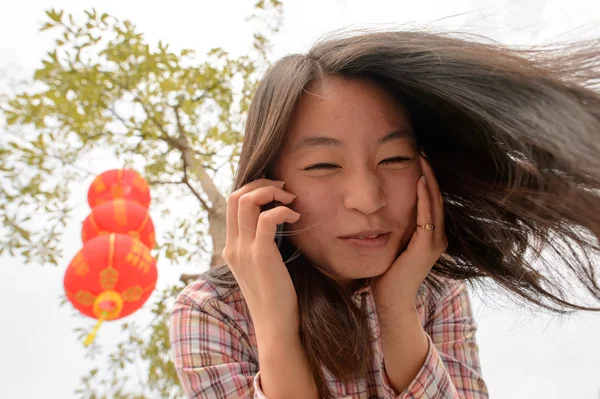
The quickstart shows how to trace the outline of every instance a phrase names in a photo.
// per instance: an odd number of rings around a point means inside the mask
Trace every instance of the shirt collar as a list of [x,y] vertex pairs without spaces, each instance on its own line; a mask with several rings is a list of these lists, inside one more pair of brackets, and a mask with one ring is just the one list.
[[370,292],[370,288],[371,278],[367,278],[361,286],[353,291],[352,295],[353,297]]

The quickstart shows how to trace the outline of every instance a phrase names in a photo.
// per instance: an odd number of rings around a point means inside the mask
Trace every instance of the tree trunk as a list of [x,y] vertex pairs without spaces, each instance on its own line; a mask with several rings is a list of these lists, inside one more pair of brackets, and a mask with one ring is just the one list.
[[226,217],[224,216],[226,213],[226,203],[220,204],[218,205],[223,208],[216,212],[215,211],[215,204],[208,213],[209,227],[209,233],[212,240],[213,252],[211,258],[210,267],[214,267],[225,263],[222,257],[222,252],[225,246],[226,238]]
[[[210,263],[210,267],[214,267],[223,264],[222,253],[225,246],[226,236],[226,199],[220,192],[202,165],[196,158],[192,149],[184,142],[181,149],[184,163],[189,166],[191,173],[200,183],[204,192],[211,203],[211,207],[208,211],[209,231],[212,241],[212,254]],[[200,275],[190,275],[184,274],[179,279],[187,284]]]

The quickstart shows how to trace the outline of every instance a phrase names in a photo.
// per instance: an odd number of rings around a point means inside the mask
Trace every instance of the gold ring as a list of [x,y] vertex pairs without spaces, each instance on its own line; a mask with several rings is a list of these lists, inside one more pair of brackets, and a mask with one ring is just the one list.
[[422,225],[417,225],[417,227],[420,227],[426,230],[428,230],[430,231],[435,229],[435,226],[432,224],[426,223],[428,224]]

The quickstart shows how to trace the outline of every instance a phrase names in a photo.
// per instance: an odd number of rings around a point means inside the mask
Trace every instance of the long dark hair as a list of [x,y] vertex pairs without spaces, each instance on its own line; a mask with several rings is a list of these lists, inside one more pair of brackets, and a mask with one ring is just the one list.
[[[600,39],[528,49],[516,49],[463,35],[406,31],[343,33],[319,41],[307,54],[287,56],[272,65],[260,83],[249,110],[243,146],[234,186],[237,189],[267,173],[282,144],[294,108],[307,83],[327,75],[369,78],[391,91],[409,111],[418,140],[433,167],[444,198],[448,247],[426,281],[437,289],[435,276],[466,280],[487,276],[520,298],[552,311],[563,312],[581,309],[599,311],[598,307],[575,303],[569,281],[582,286],[595,299],[600,300],[600,289],[591,256],[600,253],[600,115]],[[301,338],[320,397],[331,397],[321,370],[322,365],[343,382],[365,376],[371,354],[369,325],[363,308],[353,301],[350,294],[313,267],[302,267],[304,261],[301,257],[287,264],[298,295],[301,315]],[[236,287],[236,282],[226,265],[209,270],[203,277],[216,284]]]

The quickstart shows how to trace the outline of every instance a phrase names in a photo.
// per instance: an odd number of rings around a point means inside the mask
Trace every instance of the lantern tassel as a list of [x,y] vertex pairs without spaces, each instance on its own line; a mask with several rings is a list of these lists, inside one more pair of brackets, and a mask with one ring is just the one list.
[[99,318],[98,321],[92,330],[87,336],[84,342],[84,346],[88,346],[92,343],[96,336],[97,332],[104,320],[104,318]]

